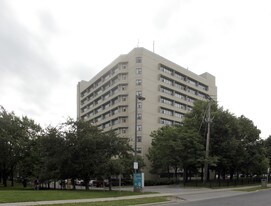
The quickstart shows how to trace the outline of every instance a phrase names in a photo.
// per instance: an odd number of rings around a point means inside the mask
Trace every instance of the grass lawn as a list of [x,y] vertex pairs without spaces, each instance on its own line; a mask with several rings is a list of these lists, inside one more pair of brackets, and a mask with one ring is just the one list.
[[[134,205],[152,203],[163,202],[170,201],[166,198],[168,197],[152,197],[151,198],[129,199],[131,200],[119,200],[107,202],[108,201],[101,202],[83,203],[76,203],[58,204],[54,204],[53,206],[121,206]],[[43,205],[46,206],[51,206],[53,205]]]
[[98,191],[92,190],[88,191],[76,190],[77,191],[69,190],[42,190],[22,189],[0,189],[0,203],[17,202],[38,201],[60,200],[75,199],[82,199],[97,198],[112,197],[127,196],[143,194],[151,194],[149,193],[137,193],[126,191]]

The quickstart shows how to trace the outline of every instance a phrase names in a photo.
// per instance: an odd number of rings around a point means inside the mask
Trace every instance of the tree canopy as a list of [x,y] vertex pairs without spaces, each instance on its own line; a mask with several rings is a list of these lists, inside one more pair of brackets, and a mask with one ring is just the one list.
[[[210,170],[214,171],[214,177],[224,178],[229,174],[231,180],[235,174],[238,178],[240,174],[250,176],[263,174],[267,169],[269,162],[266,151],[269,151],[266,146],[271,144],[269,140],[264,144],[260,136],[260,131],[251,120],[244,116],[237,117],[228,111],[219,106],[213,101],[211,108],[211,118],[210,147],[209,158],[205,160],[205,153],[207,128],[206,117],[208,102],[202,101],[196,101],[191,112],[186,114],[182,125],[165,126],[157,130],[152,132],[151,136],[153,137],[152,145],[149,151],[149,158],[152,163],[152,172],[159,174],[172,171],[176,174],[178,170],[183,172],[185,179],[188,170],[195,171],[199,171],[203,168],[204,161],[208,162]],[[269,160],[271,155],[269,153]]]
[[105,132],[85,121],[76,121],[69,119],[64,123],[56,127],[49,126],[43,129],[32,120],[25,117],[19,118],[13,112],[9,113],[1,106],[0,115],[0,180],[3,180],[4,186],[7,186],[7,177],[13,179],[14,174],[17,174],[16,179],[21,181],[25,186],[27,181],[37,179],[42,182],[47,183],[63,179],[79,179],[83,179],[88,190],[88,184],[91,178],[111,179],[111,176],[122,174],[128,176],[132,175],[132,163],[134,159],[130,145],[127,138],[123,138],[119,136],[113,131]]

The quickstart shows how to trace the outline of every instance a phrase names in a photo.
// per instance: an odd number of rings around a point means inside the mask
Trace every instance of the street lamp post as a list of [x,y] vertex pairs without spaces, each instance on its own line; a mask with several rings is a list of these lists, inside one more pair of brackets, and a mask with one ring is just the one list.
[[[135,98],[135,137],[134,142],[135,140],[134,149],[134,175],[136,175],[138,167],[137,156],[137,125],[138,127],[137,123],[138,109],[138,101],[144,101],[145,99],[146,98],[140,95],[136,95]],[[136,191],[137,190],[135,186],[134,187],[134,191]]]

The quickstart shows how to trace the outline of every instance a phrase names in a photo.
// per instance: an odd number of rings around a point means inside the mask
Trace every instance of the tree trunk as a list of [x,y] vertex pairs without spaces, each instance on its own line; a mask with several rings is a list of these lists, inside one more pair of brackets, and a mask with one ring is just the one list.
[[3,174],[2,172],[3,179],[3,183],[4,187],[7,187],[7,176],[5,167],[4,165]]
[[13,170],[12,168],[10,175],[11,173],[11,186],[14,187],[14,179],[13,174]]
[[90,178],[85,178],[84,181],[85,185],[85,189],[88,190],[89,190],[89,184]]
[[218,176],[218,180],[220,180],[221,179],[221,175],[220,171],[217,171]]
[[[108,180],[109,187],[109,191],[112,191],[112,186],[111,177],[109,177]],[[105,184],[105,183],[104,182],[104,184]]]
[[73,190],[76,190],[75,179],[73,177],[71,180],[73,186]]
[[178,168],[176,166],[174,170],[176,171],[174,171],[175,173],[175,180],[177,184],[178,181],[177,172]]
[[204,171],[203,164],[201,167],[201,182],[203,182]]
[[230,170],[230,180],[232,181],[233,180],[234,170]]
[[187,177],[187,169],[185,168],[183,168],[183,181],[184,187],[186,185]]
[[216,180],[217,172],[217,170],[215,170],[214,180]]
[[224,169],[222,173],[223,180],[227,179],[226,178],[226,174]]
[[170,169],[168,165],[167,167],[168,179],[169,181],[170,179]]

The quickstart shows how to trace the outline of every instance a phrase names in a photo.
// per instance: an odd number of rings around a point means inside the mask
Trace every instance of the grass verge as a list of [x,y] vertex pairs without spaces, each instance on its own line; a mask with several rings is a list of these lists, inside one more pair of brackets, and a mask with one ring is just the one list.
[[[108,201],[98,202],[80,203],[75,203],[57,204],[56,205],[54,204],[53,206],[121,206],[134,205],[143,204],[154,203],[170,201],[166,198],[168,197],[152,197],[150,198],[144,198],[125,200]],[[43,205],[46,206],[50,206],[52,205]]]
[[151,194],[149,193],[137,193],[126,191],[96,191],[90,190],[92,191],[66,190],[10,190],[6,189],[4,190],[0,190],[0,203],[18,202],[39,201],[61,200],[76,199],[83,199],[100,198],[113,197],[128,196],[144,194]]

